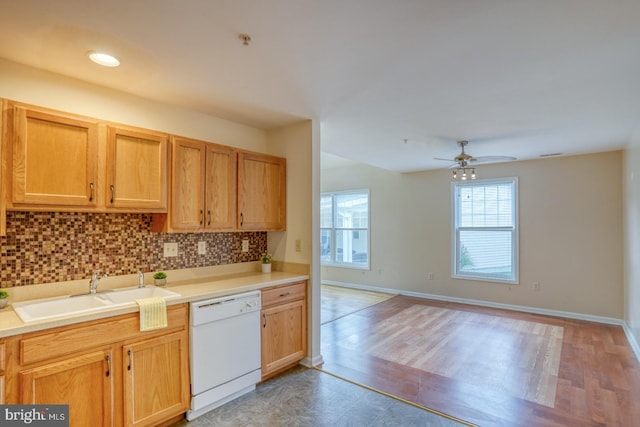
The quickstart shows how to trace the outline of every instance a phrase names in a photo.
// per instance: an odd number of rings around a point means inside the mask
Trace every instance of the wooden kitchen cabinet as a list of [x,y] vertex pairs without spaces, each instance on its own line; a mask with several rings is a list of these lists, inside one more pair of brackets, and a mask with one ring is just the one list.
[[238,201],[237,226],[238,230],[260,230],[265,231],[286,230],[286,159],[274,156],[243,151],[238,151]]
[[21,371],[19,375],[20,393],[20,404],[69,404],[69,415],[72,425],[112,426],[113,409],[113,373],[110,368],[113,356],[111,346],[103,350],[92,351],[68,357],[58,362],[41,365],[34,368]]
[[172,334],[144,340],[123,346],[123,354],[125,379],[124,383],[125,425],[129,426],[152,425],[185,411],[185,396],[189,397],[188,346],[188,337],[183,333],[179,332]]
[[7,338],[9,355],[6,374],[7,381],[6,392],[7,402],[16,404],[53,403],[70,404],[70,425],[156,425],[183,414],[189,407],[188,336],[188,308],[186,304],[167,307],[168,328],[144,332],[139,332],[139,312]]
[[130,127],[109,125],[107,135],[106,204],[107,208],[161,211],[167,209],[168,157],[168,134]]
[[5,351],[6,346],[4,340],[0,340],[0,405],[5,404],[6,399],[5,396],[5,380],[6,358],[6,349]]
[[231,231],[235,229],[236,195],[236,152],[233,148],[180,137],[172,137],[172,199],[170,213],[171,229],[181,231]]
[[97,166],[98,144],[98,122],[88,118],[15,104],[12,109],[13,123],[12,139],[8,145],[12,153],[12,201],[14,205],[48,205],[82,207],[96,207],[97,203],[98,170]]
[[306,281],[269,288],[262,290],[262,307],[261,360],[262,380],[266,379],[296,364],[306,356],[307,348]]

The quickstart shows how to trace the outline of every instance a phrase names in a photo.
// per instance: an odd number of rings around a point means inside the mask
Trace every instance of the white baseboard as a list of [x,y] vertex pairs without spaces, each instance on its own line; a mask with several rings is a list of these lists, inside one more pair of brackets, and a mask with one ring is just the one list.
[[560,317],[615,325],[622,326],[624,322],[621,319],[578,313],[524,306],[499,303],[487,301],[446,296],[394,289],[355,284],[333,281],[323,280],[322,283],[332,285],[344,287],[371,291],[382,292],[429,299],[451,302],[503,309],[522,312]]
[[310,368],[313,368],[322,364],[323,360],[322,355],[318,355],[310,357],[308,356],[302,359],[300,362],[303,366]]
[[623,327],[626,336],[638,361],[640,362],[640,346],[637,341],[631,330],[626,322],[623,323]]

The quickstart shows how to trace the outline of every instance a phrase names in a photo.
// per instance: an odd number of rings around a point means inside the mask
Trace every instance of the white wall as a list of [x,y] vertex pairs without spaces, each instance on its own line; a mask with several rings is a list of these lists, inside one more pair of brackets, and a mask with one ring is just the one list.
[[[618,319],[622,319],[624,308],[622,192],[622,152],[609,152],[599,154],[565,157],[480,166],[477,171],[480,178],[519,176],[520,262],[520,285],[451,279],[451,212],[450,173],[446,170],[399,174],[361,165],[322,171],[322,192],[369,187],[371,192],[371,271],[322,267],[322,279],[333,281],[499,303]],[[532,282],[540,282],[540,292],[532,289]],[[430,271],[434,276],[433,281],[427,278]]]
[[4,98],[63,111],[155,130],[255,151],[263,152],[267,151],[267,138],[266,131],[193,111],[167,105],[83,82],[0,59],[0,98]]
[[640,261],[637,256],[640,252],[640,133],[639,131],[631,141],[625,152],[624,161],[624,218],[625,228],[624,237],[625,257],[624,261],[625,283],[625,321],[628,331],[635,341],[637,355],[640,359],[639,345],[640,341]]

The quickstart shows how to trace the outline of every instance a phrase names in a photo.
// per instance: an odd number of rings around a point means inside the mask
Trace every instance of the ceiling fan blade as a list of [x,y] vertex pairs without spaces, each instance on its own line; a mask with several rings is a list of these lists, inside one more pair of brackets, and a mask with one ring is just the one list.
[[470,162],[475,163],[498,162],[503,161],[510,161],[517,160],[517,158],[516,157],[506,156],[479,156],[470,159]]
[[434,160],[438,160],[451,162],[455,162],[455,160],[453,159],[437,158],[433,158]]

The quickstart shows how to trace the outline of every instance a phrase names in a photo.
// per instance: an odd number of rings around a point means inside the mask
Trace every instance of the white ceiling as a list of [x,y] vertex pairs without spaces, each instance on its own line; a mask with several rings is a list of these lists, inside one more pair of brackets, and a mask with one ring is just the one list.
[[[527,159],[554,152],[573,154],[622,149],[640,123],[640,0],[565,0],[543,1],[475,0],[108,0],[2,0],[0,19],[0,57],[122,91],[267,129],[309,118],[321,121],[322,151],[395,171],[410,171],[445,167],[449,165],[432,157],[450,158],[458,154],[457,139],[471,140],[467,151],[475,156],[504,155]],[[101,68],[86,59],[89,50],[105,50],[119,57],[123,65],[116,69]],[[237,35],[246,32],[253,38],[249,46],[243,46]]]

